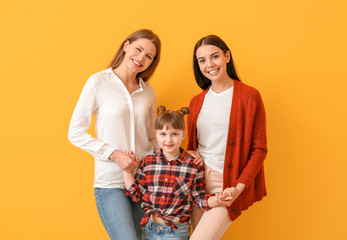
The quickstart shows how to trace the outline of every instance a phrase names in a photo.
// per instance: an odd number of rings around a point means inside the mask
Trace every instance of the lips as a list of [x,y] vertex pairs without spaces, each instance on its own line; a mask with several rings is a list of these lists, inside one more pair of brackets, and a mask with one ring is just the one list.
[[137,61],[134,59],[132,59],[132,61],[136,66],[141,67],[142,67],[142,64],[141,64]]
[[207,71],[208,74],[213,74],[219,71],[219,67],[218,69],[210,70],[212,71]]

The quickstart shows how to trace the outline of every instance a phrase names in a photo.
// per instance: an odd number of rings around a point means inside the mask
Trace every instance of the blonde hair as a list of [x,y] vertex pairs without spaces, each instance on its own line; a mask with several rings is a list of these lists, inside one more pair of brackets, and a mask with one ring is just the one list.
[[155,122],[155,130],[162,130],[166,125],[166,128],[169,124],[173,128],[179,130],[185,131],[185,128],[184,115],[189,114],[189,108],[183,106],[180,110],[176,111],[166,110],[166,106],[160,105],[157,109],[158,116]]

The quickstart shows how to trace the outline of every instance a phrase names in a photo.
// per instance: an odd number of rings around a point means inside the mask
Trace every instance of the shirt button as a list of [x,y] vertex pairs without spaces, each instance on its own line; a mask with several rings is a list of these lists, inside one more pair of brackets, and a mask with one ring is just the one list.
[[232,167],[231,166],[231,164],[228,164],[228,168]]
[[169,161],[168,164],[169,165],[170,165]]
[[229,144],[231,145],[234,145],[234,142],[232,141],[231,140]]
[[165,179],[165,181],[168,181],[168,179]]
[[165,198],[163,195],[162,198]]

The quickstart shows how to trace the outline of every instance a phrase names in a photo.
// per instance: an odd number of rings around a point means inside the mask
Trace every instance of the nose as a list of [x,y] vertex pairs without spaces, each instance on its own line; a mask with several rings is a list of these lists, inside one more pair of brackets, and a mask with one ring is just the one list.
[[169,134],[167,135],[165,140],[168,142],[171,142],[172,140],[172,138]]
[[213,67],[214,65],[214,64],[213,60],[207,60],[207,63],[208,67]]
[[139,53],[139,60],[142,62],[143,61],[145,57],[145,53],[141,53],[140,55]]

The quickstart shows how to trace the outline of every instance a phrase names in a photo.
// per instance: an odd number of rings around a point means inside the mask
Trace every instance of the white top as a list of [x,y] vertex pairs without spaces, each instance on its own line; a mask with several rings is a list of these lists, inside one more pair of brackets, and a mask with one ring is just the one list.
[[197,150],[203,158],[206,165],[207,165],[216,171],[223,173],[226,149],[226,144],[228,135],[229,123],[232,101],[234,87],[232,87],[220,93],[214,92],[211,87],[206,94],[204,100],[203,105],[197,119],[197,137],[198,143]]
[[[114,73],[111,68],[92,75],[85,84],[72,116],[69,129],[68,137],[72,144],[86,151],[95,157],[95,172],[94,187],[105,188],[123,188],[124,184],[122,170],[116,163],[108,159],[108,158],[114,150],[133,150],[136,155],[141,159],[150,154],[153,154],[157,146],[154,129],[156,98],[154,89],[147,83],[140,79],[139,83],[140,88],[130,94],[123,83]],[[91,123],[92,114],[95,114],[95,139],[87,132]]]

